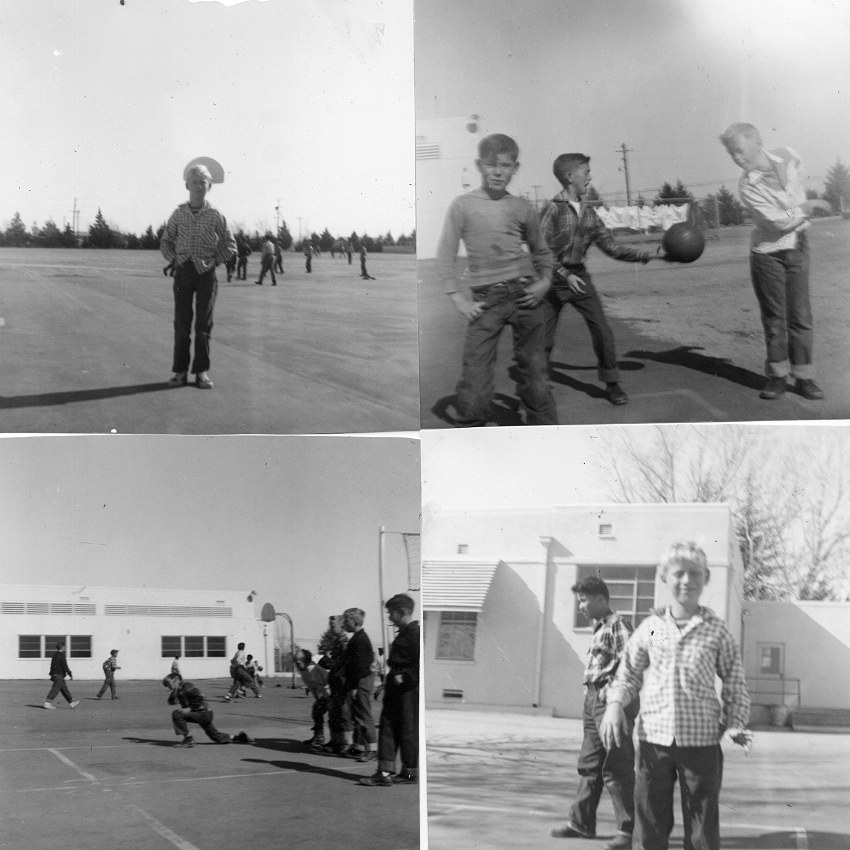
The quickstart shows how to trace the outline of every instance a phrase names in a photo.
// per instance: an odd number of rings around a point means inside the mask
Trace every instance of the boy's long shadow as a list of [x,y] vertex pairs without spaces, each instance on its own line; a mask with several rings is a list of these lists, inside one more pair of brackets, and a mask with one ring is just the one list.
[[[137,737],[125,736],[122,740],[128,741],[133,743],[148,744],[153,746],[173,748],[180,740],[179,736],[168,740],[158,739],[152,739]],[[216,746],[212,741],[208,741],[204,740],[211,745]]]
[[0,397],[0,409],[6,409],[60,405],[161,391],[175,389],[167,385],[166,380],[157,383],[141,384],[128,386],[58,392],[39,394]]
[[[564,371],[574,372],[579,371],[591,371],[596,373],[598,367],[594,365],[579,365],[569,364],[557,361],[550,361],[550,381],[565,386],[582,393],[593,399],[608,400],[607,392],[601,385],[582,381],[564,373]],[[618,368],[622,371],[637,371],[645,368],[644,364],[627,361],[618,361]]]
[[[242,761],[260,764],[267,764],[281,769],[323,775],[356,783],[362,775],[354,775],[349,772],[301,761],[295,761],[272,759],[246,758]],[[284,753],[301,753],[307,756],[307,752],[302,743],[288,739],[258,739],[254,742],[253,747],[261,747]],[[351,764],[357,764],[349,760],[340,759]],[[327,756],[327,758],[338,758],[340,757]]]
[[[798,832],[782,831],[750,837],[723,837],[723,850],[795,850],[801,846],[798,840]],[[806,830],[805,836],[806,842],[805,846],[811,850],[840,850],[840,848],[850,848],[850,834],[829,833]]]
[[750,389],[759,390],[763,388],[765,380],[764,376],[733,364],[729,360],[695,353],[704,349],[691,346],[679,346],[679,347],[663,351],[634,350],[627,352],[626,356],[683,367],[729,381]]

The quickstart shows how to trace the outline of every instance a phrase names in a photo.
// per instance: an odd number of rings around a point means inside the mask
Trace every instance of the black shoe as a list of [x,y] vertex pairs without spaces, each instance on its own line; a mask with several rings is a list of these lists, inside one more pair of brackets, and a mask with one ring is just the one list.
[[394,784],[418,784],[418,776],[408,772],[402,772],[391,777]]
[[819,400],[824,398],[824,392],[813,379],[798,379],[796,382],[796,390],[805,398],[811,400]]
[[366,786],[376,786],[391,787],[393,784],[392,778],[380,771],[376,771],[372,776],[360,778],[358,784]]
[[179,748],[192,748],[194,744],[193,743],[193,737],[186,737],[183,741],[176,744],[175,746]]
[[552,829],[550,833],[551,837],[568,838],[583,838],[592,839],[596,837],[595,832],[590,832],[582,829],[573,824],[572,821],[568,821],[564,827],[560,828]]
[[787,385],[785,377],[769,377],[764,387],[760,393],[760,398],[770,400],[779,398],[787,389]]
[[606,393],[609,400],[613,405],[624,405],[628,403],[628,397],[624,390],[620,387],[619,383],[610,383],[606,385]]

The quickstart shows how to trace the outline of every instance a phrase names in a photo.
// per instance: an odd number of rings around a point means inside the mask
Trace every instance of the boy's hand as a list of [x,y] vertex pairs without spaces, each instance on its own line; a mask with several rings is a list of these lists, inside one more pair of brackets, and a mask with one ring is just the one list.
[[605,712],[599,726],[599,734],[604,747],[608,750],[619,747],[625,736],[626,720],[625,713],[620,703],[614,702],[607,705]]
[[516,299],[518,305],[527,308],[534,308],[540,303],[552,284],[548,278],[540,278],[533,283],[526,286],[522,295]]
[[743,747],[745,755],[749,755],[753,743],[754,735],[750,730],[735,728],[728,728],[727,733],[731,741]]
[[472,302],[459,292],[450,293],[450,297],[456,309],[469,321],[473,321],[480,317],[484,311],[482,303]]

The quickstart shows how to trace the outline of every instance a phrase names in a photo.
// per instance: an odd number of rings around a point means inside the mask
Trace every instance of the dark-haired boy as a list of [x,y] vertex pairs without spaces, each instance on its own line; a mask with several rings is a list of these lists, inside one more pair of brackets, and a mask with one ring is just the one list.
[[584,676],[585,697],[583,715],[583,741],[578,761],[579,785],[566,826],[550,831],[553,837],[576,838],[594,838],[596,833],[596,813],[603,787],[607,787],[613,803],[617,825],[617,835],[605,846],[605,850],[631,850],[634,825],[634,747],[631,734],[638,709],[638,700],[632,701],[623,711],[625,727],[622,739],[616,746],[606,747],[600,737],[599,726],[606,708],[606,693],[614,678],[627,642],[633,630],[630,620],[610,610],[609,591],[605,581],[595,576],[589,576],[572,587],[572,592],[577,595],[580,613],[595,624]]
[[56,709],[53,701],[60,692],[68,703],[70,708],[76,708],[79,704],[79,700],[74,700],[64,678],[74,679],[67,662],[64,642],[57,642],[55,651],[51,659],[49,675],[52,682],[51,688],[44,702],[44,709]]
[[184,736],[182,742],[176,744],[177,747],[190,748],[194,746],[194,740],[188,729],[188,722],[199,724],[209,739],[218,744],[239,743],[250,743],[254,741],[242,730],[234,736],[218,731],[213,724],[214,715],[198,687],[191,682],[183,680],[179,675],[169,675],[162,680],[163,685],[169,689],[168,704],[181,706],[172,712],[172,722],[175,734]]
[[566,153],[558,156],[553,163],[553,173],[564,188],[549,203],[543,213],[541,225],[545,237],[556,259],[556,267],[553,274],[553,285],[544,302],[547,364],[551,358],[558,318],[564,306],[569,303],[580,313],[588,328],[597,360],[599,381],[605,383],[608,400],[615,405],[627,404],[629,398],[621,386],[613,334],[605,316],[601,301],[585,264],[585,256],[590,245],[594,244],[612,258],[629,262],[647,263],[656,255],[629,245],[617,244],[592,207],[582,201],[590,184],[590,157],[580,153]]
[[[491,419],[494,393],[494,366],[499,340],[504,327],[510,324],[513,334],[513,354],[520,375],[516,390],[524,406],[528,425],[557,424],[557,412],[548,381],[544,344],[544,316],[541,302],[550,285],[552,256],[544,240],[535,208],[526,200],[509,194],[507,188],[519,166],[517,142],[504,134],[493,134],[480,140],[476,165],[482,177],[481,187],[455,198],[448,209],[437,250],[436,262],[440,280],[458,312],[468,321],[462,357],[462,373],[456,389],[457,426],[483,426]],[[459,291],[455,265],[461,240],[466,247],[472,300]]]
[[[360,784],[370,786],[388,786],[394,783],[417,783],[418,777],[419,677],[420,637],[418,621],[413,620],[414,601],[405,594],[397,594],[384,603],[390,621],[398,631],[390,648],[378,739],[378,769],[372,776],[359,779]],[[401,756],[401,770],[394,776],[396,753]]]

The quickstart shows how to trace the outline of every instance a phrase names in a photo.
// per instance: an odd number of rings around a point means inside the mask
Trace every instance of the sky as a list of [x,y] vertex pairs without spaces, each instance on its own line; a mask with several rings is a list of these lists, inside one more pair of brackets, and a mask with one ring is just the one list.
[[333,235],[410,233],[414,227],[413,0],[231,0],[227,3],[180,0],[42,0],[4,0],[0,6],[0,97],[6,129],[0,136],[0,227],[5,228],[17,210],[28,228],[51,219],[60,226],[71,220],[76,197],[80,228],[87,231],[99,207],[111,227],[138,234],[165,221],[177,204],[189,199],[183,180],[183,167],[196,156],[211,156],[224,166],[225,182],[214,186],[207,199],[224,213],[232,227],[263,230],[276,224],[276,205],[293,234],[328,228]]
[[[257,608],[268,601],[293,619],[296,639],[310,647],[326,627],[328,615],[349,607],[362,607],[375,635],[379,600],[379,538],[382,525],[389,532],[419,532],[419,440],[410,436],[224,437],[118,436],[5,437],[0,440],[0,537],[3,541],[2,583],[257,591]],[[407,562],[400,535],[388,533],[384,538],[384,596],[407,591]]]
[[[416,18],[416,108],[418,121],[479,114],[480,134],[502,132],[514,136],[520,147],[520,167],[510,191],[545,198],[558,189],[550,165],[560,152],[580,151],[590,156],[593,186],[612,202],[624,203],[626,186],[621,145],[626,143],[632,201],[639,192],[652,199],[663,183],[681,181],[698,198],[725,186],[735,192],[739,173],[717,138],[730,123],[744,120],[760,128],[766,147],[788,145],[800,152],[815,190],[822,191],[825,174],[838,158],[850,165],[850,4],[843,0],[534,0],[418,0]],[[477,139],[470,138],[470,160]]]

